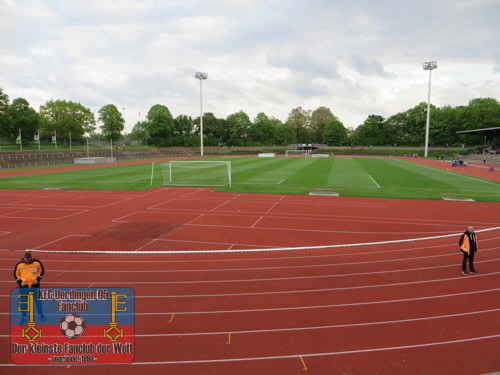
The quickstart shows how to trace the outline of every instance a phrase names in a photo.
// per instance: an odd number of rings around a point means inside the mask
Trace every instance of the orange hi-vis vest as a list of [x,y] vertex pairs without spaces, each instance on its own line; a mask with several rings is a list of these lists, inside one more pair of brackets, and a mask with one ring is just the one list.
[[[469,237],[466,233],[463,237],[463,241],[461,247],[460,246],[461,250],[462,250],[468,253],[470,253],[470,244]],[[476,246],[476,252],[477,250],[477,244]]]
[[25,283],[28,287],[32,287],[34,281],[38,279],[39,277],[43,276],[43,268],[42,264],[38,260],[34,260],[34,261],[30,263],[20,262],[16,265],[15,274],[17,280],[20,280]]

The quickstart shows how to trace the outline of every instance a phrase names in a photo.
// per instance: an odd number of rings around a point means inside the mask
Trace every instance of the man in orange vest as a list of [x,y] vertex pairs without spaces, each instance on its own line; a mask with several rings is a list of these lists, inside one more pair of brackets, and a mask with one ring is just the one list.
[[[16,265],[14,268],[14,277],[20,288],[40,288],[40,281],[44,274],[44,268],[41,261],[32,257],[31,253],[26,252],[21,260]],[[35,291],[34,298],[38,314],[41,320],[45,321],[42,304],[38,297],[38,291]],[[24,324],[27,320],[27,312],[22,312],[21,324]]]
[[469,263],[469,269],[472,274],[480,274],[475,269],[473,264],[475,252],[477,251],[477,240],[476,235],[474,231],[474,227],[469,226],[467,230],[461,236],[459,241],[460,249],[463,254],[462,269],[462,274],[467,275],[467,270],[466,268],[467,264],[467,260]]

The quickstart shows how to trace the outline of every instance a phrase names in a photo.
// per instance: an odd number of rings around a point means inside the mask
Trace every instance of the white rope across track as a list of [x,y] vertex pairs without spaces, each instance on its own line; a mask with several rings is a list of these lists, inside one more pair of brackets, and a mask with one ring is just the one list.
[[[357,247],[366,246],[385,245],[397,243],[402,243],[424,241],[461,236],[463,232],[457,233],[427,237],[416,238],[385,241],[345,244],[311,246],[293,247],[271,248],[242,249],[210,250],[184,250],[162,251],[134,251],[80,250],[54,250],[32,249],[26,249],[26,251],[44,253],[60,253],[83,254],[108,254],[131,255],[141,255],[148,254],[152,255],[171,254],[199,254],[222,253],[241,253],[264,252],[289,251],[316,250],[323,249]],[[477,233],[481,233],[500,230],[500,226],[495,227],[474,231]]]

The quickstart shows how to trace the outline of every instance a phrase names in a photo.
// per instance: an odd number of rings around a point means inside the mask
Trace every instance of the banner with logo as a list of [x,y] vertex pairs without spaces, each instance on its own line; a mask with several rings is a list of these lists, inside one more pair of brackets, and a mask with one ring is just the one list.
[[16,364],[40,364],[63,365],[116,364],[130,363],[134,360],[135,346],[134,292],[128,288],[17,288],[12,290],[10,299],[11,309],[11,342],[10,349],[12,362]]

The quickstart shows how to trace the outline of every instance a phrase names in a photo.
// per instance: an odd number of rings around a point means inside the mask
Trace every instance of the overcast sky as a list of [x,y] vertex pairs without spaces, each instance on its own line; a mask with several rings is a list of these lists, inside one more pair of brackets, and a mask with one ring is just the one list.
[[253,119],[260,111],[285,121],[292,108],[299,106],[312,110],[325,105],[347,126],[357,127],[371,113],[386,117],[408,109],[427,99],[428,73],[422,69],[422,61],[438,60],[438,69],[432,72],[432,103],[438,105],[465,105],[474,97],[493,97],[500,100],[500,0],[494,0],[225,0],[45,0],[0,0],[0,85],[12,100],[18,97],[26,98],[35,109],[51,98],[82,102],[96,113],[105,104],[115,104],[124,114],[128,131],[155,103],[168,106],[173,115],[185,114],[195,117],[199,115],[199,82],[194,76],[196,71],[208,72],[208,80],[203,81],[204,110],[223,118],[242,109]]

